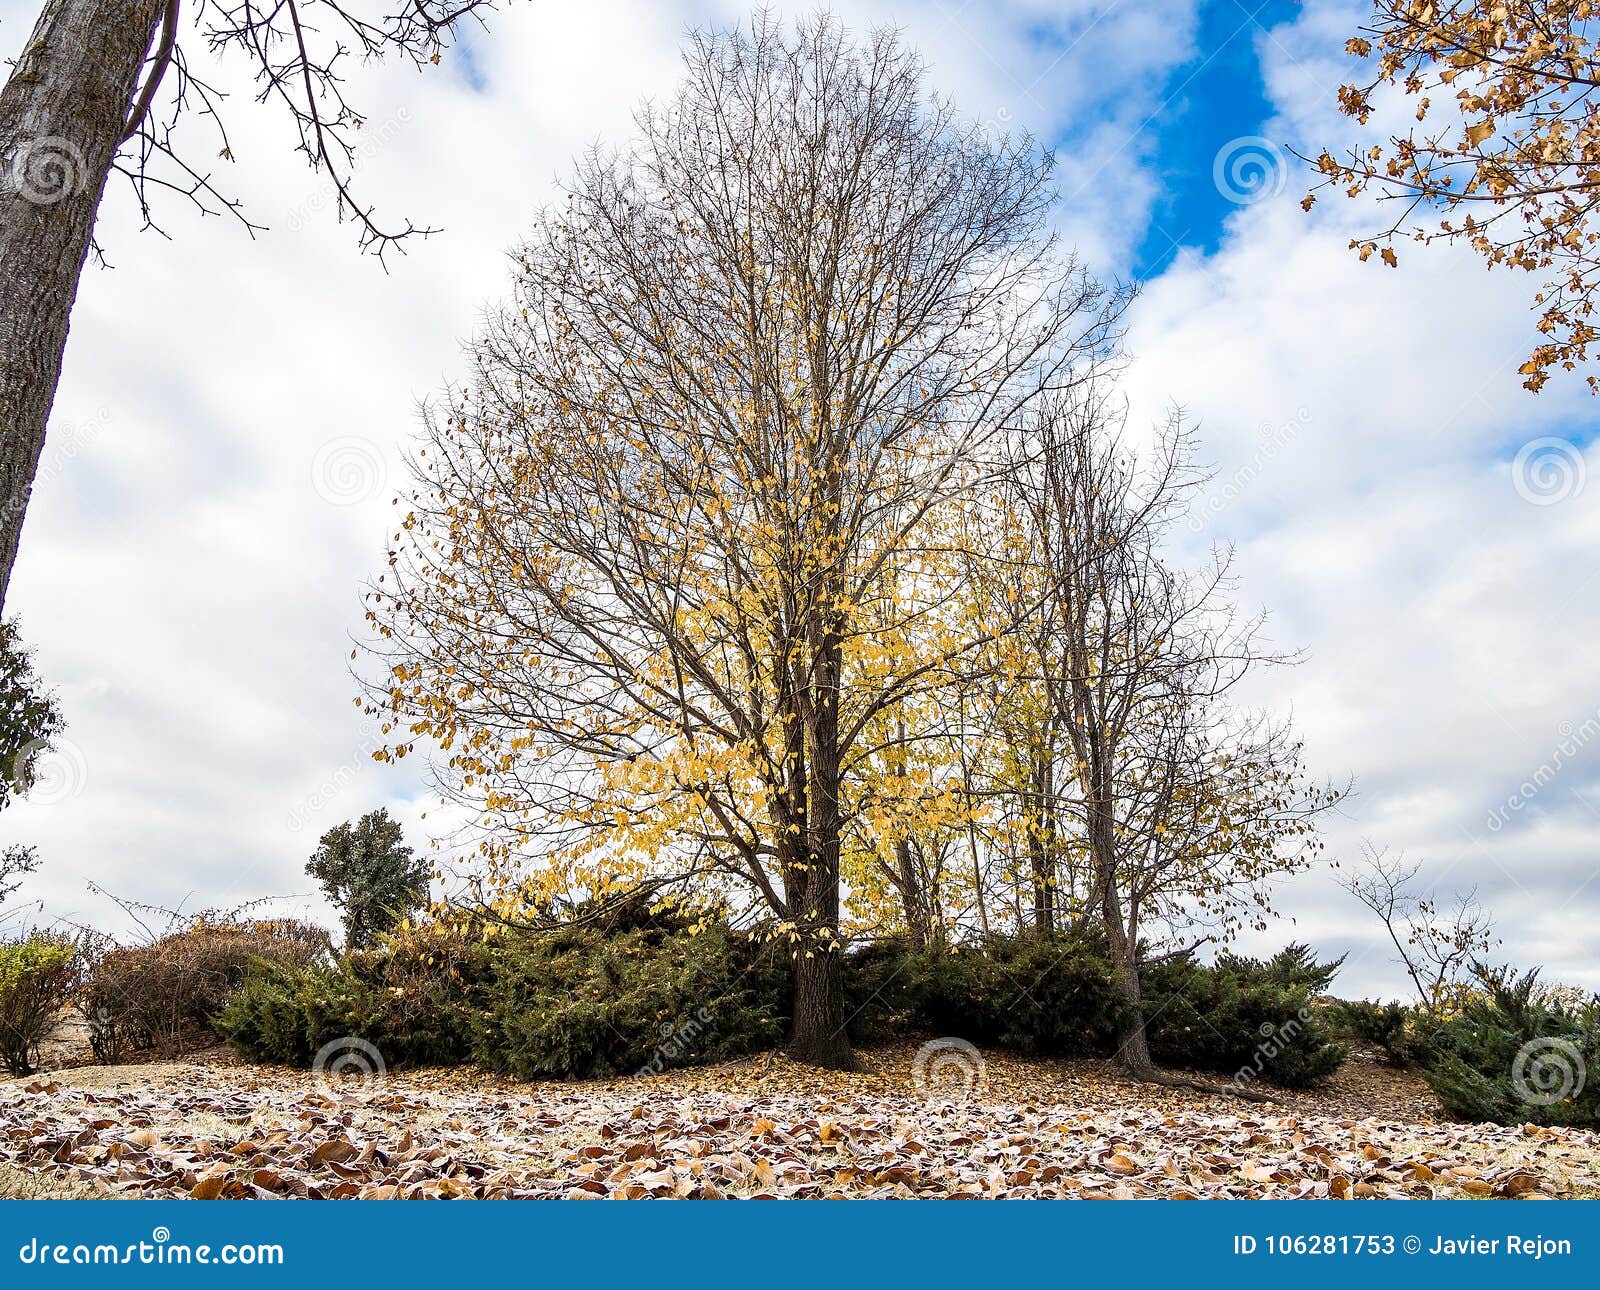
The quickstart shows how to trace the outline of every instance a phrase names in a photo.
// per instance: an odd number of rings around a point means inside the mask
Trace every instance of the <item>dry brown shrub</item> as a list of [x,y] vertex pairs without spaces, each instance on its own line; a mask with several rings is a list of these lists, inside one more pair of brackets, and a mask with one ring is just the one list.
[[181,930],[171,931],[146,944],[109,945],[94,957],[81,1004],[90,1026],[90,1044],[97,1062],[118,1063],[134,1052],[171,1056],[216,1042],[212,1022],[232,992],[242,983],[252,966],[264,961],[294,967],[305,967],[327,957],[331,949],[327,932],[311,924],[290,919],[239,919],[202,914]]

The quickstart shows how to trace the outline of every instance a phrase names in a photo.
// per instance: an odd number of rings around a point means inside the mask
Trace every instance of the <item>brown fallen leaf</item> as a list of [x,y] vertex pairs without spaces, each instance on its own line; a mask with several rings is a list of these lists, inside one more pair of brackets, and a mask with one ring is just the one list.
[[357,1148],[347,1140],[335,1139],[324,1143],[317,1147],[312,1155],[313,1162],[318,1164],[330,1162],[342,1163],[357,1154]]
[[224,1171],[214,1171],[201,1177],[189,1191],[190,1198],[197,1200],[214,1200],[221,1196],[228,1180],[227,1175]]

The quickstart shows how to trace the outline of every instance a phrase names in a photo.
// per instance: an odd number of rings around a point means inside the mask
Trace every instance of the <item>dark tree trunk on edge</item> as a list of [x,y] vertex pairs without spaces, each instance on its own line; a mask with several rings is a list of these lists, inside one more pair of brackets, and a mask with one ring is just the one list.
[[139,82],[139,74],[165,0],[48,0],[0,96],[0,608],[4,605],[29,496],[42,452],[79,279],[90,248],[97,209]]

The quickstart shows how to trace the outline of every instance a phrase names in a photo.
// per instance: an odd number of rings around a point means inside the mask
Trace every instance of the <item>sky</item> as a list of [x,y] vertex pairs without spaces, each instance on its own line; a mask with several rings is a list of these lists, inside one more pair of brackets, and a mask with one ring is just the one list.
[[[1179,552],[1196,560],[1216,541],[1233,545],[1242,603],[1268,611],[1271,639],[1305,661],[1251,678],[1245,700],[1294,717],[1311,768],[1356,790],[1324,827],[1329,863],[1282,886],[1279,923],[1246,948],[1273,948],[1292,936],[1348,958],[1337,993],[1399,995],[1404,984],[1377,924],[1333,879],[1367,841],[1408,855],[1440,897],[1472,889],[1497,917],[1500,959],[1544,966],[1547,978],[1600,990],[1594,928],[1600,922],[1599,405],[1570,377],[1530,396],[1515,371],[1534,341],[1526,286],[1449,247],[1407,251],[1397,272],[1355,260],[1348,240],[1378,227],[1372,208],[1328,197],[1301,211],[1310,173],[1295,156],[1351,137],[1334,103],[1362,5],[1318,0],[1037,0],[838,3],[832,9],[854,31],[891,23],[927,58],[932,85],[973,119],[1031,133],[1057,153],[1060,231],[1098,276],[1140,285],[1128,327],[1126,389],[1135,426],[1184,408],[1216,473]],[[434,68],[357,68],[349,89],[368,114],[358,178],[380,211],[443,230],[382,268],[335,219],[329,186],[292,153],[288,122],[255,102],[243,67],[221,63],[233,160],[208,162],[264,233],[167,204],[160,234],[144,230],[127,192],[112,188],[97,230],[110,267],[85,273],[10,601],[70,724],[32,797],[0,814],[0,843],[34,843],[43,863],[18,895],[41,916],[125,929],[112,895],[167,908],[235,905],[259,897],[328,920],[303,864],[326,828],[384,804],[418,844],[446,829],[418,761],[376,765],[349,668],[363,582],[378,573],[420,401],[465,370],[459,346],[510,283],[505,257],[583,148],[629,139],[635,106],[672,90],[687,29],[748,19],[741,4],[595,1],[580,7],[512,3]],[[35,0],[0,0],[0,55],[13,58],[35,16]],[[217,146],[193,121],[193,155],[209,158]]]

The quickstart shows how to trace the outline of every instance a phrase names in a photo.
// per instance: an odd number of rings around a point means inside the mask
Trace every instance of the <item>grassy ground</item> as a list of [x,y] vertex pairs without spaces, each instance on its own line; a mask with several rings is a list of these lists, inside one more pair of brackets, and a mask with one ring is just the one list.
[[0,1164],[0,1200],[79,1199],[100,1198],[103,1194],[88,1181],[68,1173],[57,1172],[47,1173],[30,1171]]

